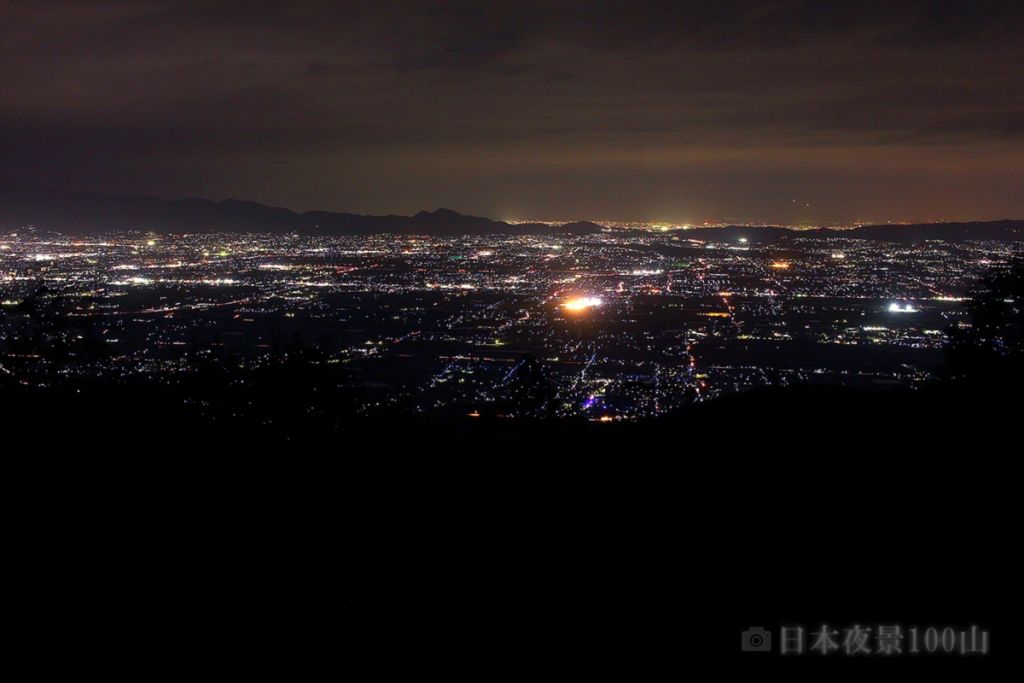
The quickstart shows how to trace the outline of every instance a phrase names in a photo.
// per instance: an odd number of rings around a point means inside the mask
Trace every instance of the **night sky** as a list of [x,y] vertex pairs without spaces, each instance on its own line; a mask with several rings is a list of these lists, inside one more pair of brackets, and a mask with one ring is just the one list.
[[805,222],[1024,218],[1024,3],[779,0],[764,2],[365,2],[123,2],[2,0],[0,15],[0,180],[81,190],[250,199],[290,208],[405,214],[442,206],[496,218]]

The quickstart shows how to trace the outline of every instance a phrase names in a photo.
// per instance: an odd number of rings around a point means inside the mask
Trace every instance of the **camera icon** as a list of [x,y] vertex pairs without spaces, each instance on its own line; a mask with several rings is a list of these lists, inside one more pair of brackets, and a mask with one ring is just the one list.
[[751,627],[741,633],[741,650],[745,652],[767,652],[771,651],[771,633],[760,627]]

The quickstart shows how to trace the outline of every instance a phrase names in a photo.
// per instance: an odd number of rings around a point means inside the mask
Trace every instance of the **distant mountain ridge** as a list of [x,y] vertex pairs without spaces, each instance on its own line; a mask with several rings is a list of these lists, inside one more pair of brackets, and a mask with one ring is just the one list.
[[[444,236],[502,234],[517,235],[583,235],[598,233],[605,228],[588,220],[554,225],[539,223],[512,224],[441,208],[432,212],[423,210],[412,216],[387,215],[377,216],[321,211],[298,212],[249,201],[226,199],[218,202],[202,199],[167,200],[145,195],[112,195],[13,185],[0,185],[0,229],[11,230],[27,225],[70,234],[86,234],[122,230],[138,230],[165,233],[208,233],[212,232],[291,233],[329,235],[410,234]],[[682,234],[693,239],[737,240],[744,238],[753,243],[775,242],[802,237],[853,238],[910,243],[933,239],[952,241],[975,240],[1024,241],[1024,219],[977,222],[869,225],[847,230],[827,229],[798,230],[778,226],[693,228]]]
[[470,216],[442,208],[432,212],[423,210],[412,216],[376,216],[320,211],[297,213],[285,208],[268,206],[254,202],[227,199],[217,202],[201,199],[166,200],[144,195],[108,195],[43,188],[0,185],[0,226],[7,230],[33,225],[39,228],[72,234],[86,234],[122,230],[139,230],[163,233],[205,233],[218,232],[257,233],[296,233],[312,235],[362,235],[391,233],[448,236],[488,234],[582,235],[602,231],[602,226],[584,221],[553,225],[538,223],[511,224],[482,217]]
[[961,241],[1002,241],[1007,242],[1024,241],[1024,220],[996,220],[988,221],[909,224],[890,224],[868,225],[847,229],[824,228],[798,229],[775,226],[737,226],[693,228],[685,231],[685,236],[694,239],[738,240],[745,239],[752,243],[772,243],[793,238],[846,238],[907,243],[916,243],[928,240]]

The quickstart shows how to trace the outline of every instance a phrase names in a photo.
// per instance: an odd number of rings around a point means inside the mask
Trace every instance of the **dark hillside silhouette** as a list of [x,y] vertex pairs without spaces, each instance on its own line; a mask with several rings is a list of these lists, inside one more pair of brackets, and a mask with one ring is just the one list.
[[994,271],[979,285],[967,307],[970,320],[951,329],[951,341],[948,351],[948,372],[951,377],[988,384],[1003,384],[1018,383],[1024,375],[1024,261],[1017,260],[1006,268]]
[[[991,663],[1006,663],[1019,632],[1019,600],[1013,593],[1018,511],[1013,405],[988,395],[965,402],[957,391],[880,394],[818,389],[766,390],[692,408],[664,420],[629,426],[521,419],[359,420],[306,409],[314,397],[303,374],[282,373],[274,379],[235,388],[98,386],[37,393],[7,387],[3,393],[5,452],[2,477],[8,551],[19,590],[5,608],[16,630],[4,647],[47,660],[65,672],[158,665],[170,678],[200,666],[330,676],[341,658],[386,674],[441,667],[453,678],[599,678],[674,670],[681,659],[729,668],[746,663],[736,648],[739,631],[753,624],[878,622],[963,625],[981,622],[998,636]],[[246,403],[266,407],[245,418],[230,407]],[[976,671],[977,662],[945,660],[939,664]],[[920,662],[877,662],[901,671]]]
[[[971,675],[1019,665],[1020,597],[1015,591],[1020,517],[1018,406],[983,376],[1020,351],[1016,308],[995,305],[1019,291],[1019,269],[990,279],[987,296],[972,304],[974,341],[985,360],[957,378],[916,391],[869,392],[809,387],[761,390],[688,407],[666,418],[629,425],[539,419],[550,396],[541,366],[527,358],[509,379],[508,408],[521,418],[356,417],[357,397],[343,372],[326,371],[316,344],[283,342],[268,365],[250,372],[202,372],[167,385],[77,381],[40,389],[5,380],[0,386],[4,444],[0,489],[7,511],[3,530],[13,593],[5,603],[4,654],[45,662],[50,680],[96,670],[174,680],[200,669],[212,675],[273,672],[301,679],[333,678],[357,665],[381,678],[442,669],[450,679],[618,680],[673,675],[694,664],[762,672],[771,665],[809,667],[826,675],[852,665],[907,675],[931,667]],[[992,655],[985,660],[944,657],[864,661],[752,659],[738,651],[739,632],[751,625],[822,624],[982,625],[993,633]],[[1000,364],[987,361],[993,342],[1000,350]],[[954,356],[958,368],[979,355]]]

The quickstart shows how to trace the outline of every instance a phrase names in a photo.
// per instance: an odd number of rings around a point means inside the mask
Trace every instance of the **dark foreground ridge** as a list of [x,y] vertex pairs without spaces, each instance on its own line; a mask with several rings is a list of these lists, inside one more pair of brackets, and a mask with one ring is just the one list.
[[[695,667],[791,666],[829,673],[853,667],[903,675],[936,665],[968,674],[1019,664],[1020,604],[1016,593],[1019,497],[1017,404],[989,390],[964,385],[885,394],[808,388],[756,392],[690,408],[668,418],[634,425],[490,419],[365,421],[287,411],[289,387],[249,387],[244,399],[278,419],[272,426],[225,409],[206,416],[177,389],[111,386],[32,390],[9,385],[3,389],[4,445],[1,497],[11,505],[5,542],[15,589],[3,608],[13,629],[1,648],[70,672],[127,670],[147,680],[175,680],[185,672],[209,675],[280,671],[293,680],[333,679],[345,671],[364,670],[383,681],[398,673],[441,672],[447,680],[676,680]],[[989,658],[781,658],[739,652],[740,632],[751,625],[777,629],[780,624],[985,626],[993,635]]]
[[[445,236],[504,234],[509,235],[583,235],[601,232],[602,226],[586,221],[551,225],[540,223],[511,224],[482,217],[469,216],[447,209],[420,212],[412,216],[375,216],[319,211],[297,213],[285,208],[271,207],[254,202],[228,199],[218,202],[201,199],[166,200],[144,195],[109,195],[0,184],[0,230],[14,230],[26,225],[71,234],[101,233],[113,230],[137,230],[161,233],[297,233],[311,235],[407,234]],[[736,226],[690,229],[685,233],[688,238],[733,240],[742,237],[753,242],[776,242],[797,237],[833,237],[916,243],[931,239],[950,241],[973,240],[1024,241],[1024,220],[1001,220],[981,222],[870,225],[848,230],[827,229],[799,230],[774,226]]]

